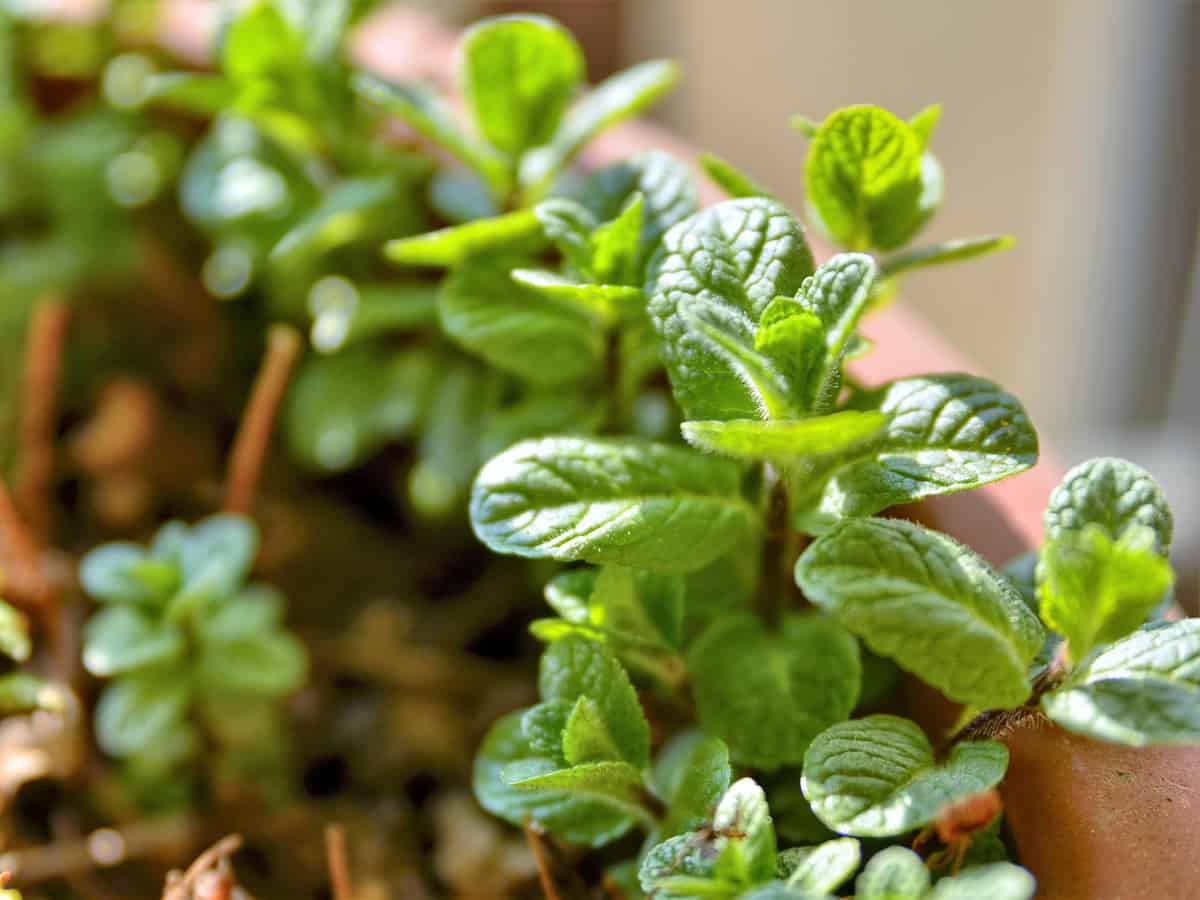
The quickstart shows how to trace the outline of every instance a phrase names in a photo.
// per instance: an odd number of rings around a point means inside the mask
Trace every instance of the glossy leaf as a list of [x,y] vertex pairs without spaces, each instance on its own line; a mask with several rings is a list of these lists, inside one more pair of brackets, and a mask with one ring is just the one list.
[[201,650],[196,666],[198,683],[206,692],[274,696],[290,694],[302,686],[307,674],[307,654],[303,645],[293,636],[277,629],[229,641],[207,641]]
[[541,225],[532,210],[520,210],[491,218],[449,227],[426,234],[389,241],[384,248],[384,254],[393,262],[405,265],[455,267],[474,255],[505,250],[536,250],[540,243]]
[[182,659],[186,649],[184,633],[180,629],[154,621],[133,607],[123,605],[109,607],[100,611],[88,621],[84,632],[83,665],[90,673],[99,677],[107,677],[147,667],[169,665]]
[[645,307],[645,297],[640,287],[616,284],[596,284],[580,283],[544,270],[528,269],[516,269],[511,272],[512,279],[518,284],[552,300],[577,306],[596,316],[606,324],[612,324],[624,317],[633,315]]
[[735,167],[732,163],[712,153],[702,153],[699,158],[699,163],[711,180],[731,198],[762,197],[773,199],[771,193],[748,175]]
[[191,694],[190,686],[169,670],[157,670],[125,677],[106,687],[102,693],[95,712],[96,739],[101,749],[111,756],[124,757],[140,753],[160,742],[169,741],[172,732],[184,725]]
[[1031,693],[1026,671],[1044,641],[1040,623],[1007,580],[972,551],[944,535],[899,519],[847,520],[816,540],[802,555],[796,566],[796,580],[810,601],[833,614],[875,652],[889,658],[955,700],[981,708],[1010,708],[1022,704]]
[[1126,460],[1109,457],[1100,457],[1085,462],[1071,469],[1051,494],[1043,520],[1046,537],[1052,541],[1067,532],[1081,531],[1089,524],[1103,528],[1110,540],[1116,541],[1130,526],[1141,525],[1153,530],[1157,550],[1165,556],[1170,548],[1173,532],[1173,519],[1169,505],[1159,486],[1146,470]]
[[981,897],[990,900],[1033,900],[1036,888],[1036,881],[1030,873],[1021,867],[1007,862],[997,862],[989,864],[969,867],[959,874],[939,880],[934,887],[930,900],[976,900]]
[[768,459],[786,463],[805,457],[852,453],[881,435],[889,420],[885,415],[876,411],[847,410],[829,415],[802,419],[762,421],[758,420],[692,421],[683,423],[681,431],[686,441],[699,449],[743,459]]
[[860,842],[852,838],[841,838],[828,841],[816,846],[786,851],[788,867],[787,886],[816,894],[831,894],[852,877],[859,867],[861,858]]
[[881,851],[870,860],[855,882],[855,900],[924,900],[929,894],[931,878],[922,858],[906,847],[892,846]]
[[914,248],[895,255],[883,261],[881,268],[882,275],[889,278],[914,269],[941,265],[966,260],[1004,250],[1013,246],[1016,239],[1007,234],[950,240],[931,246]]
[[668,743],[659,754],[650,777],[651,784],[656,794],[666,805],[667,811],[658,832],[664,839],[699,827],[710,820],[720,799],[728,789],[732,780],[729,750],[720,739],[704,736],[700,731],[691,731],[678,736]]

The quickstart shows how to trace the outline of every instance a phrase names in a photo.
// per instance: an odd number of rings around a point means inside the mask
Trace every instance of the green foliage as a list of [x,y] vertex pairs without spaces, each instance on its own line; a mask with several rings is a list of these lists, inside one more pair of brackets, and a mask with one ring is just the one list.
[[[114,679],[103,691],[96,712],[96,739],[105,752],[134,764],[168,772],[198,754],[206,734],[214,738],[227,754],[240,750],[228,720],[234,709],[268,709],[296,690],[304,682],[307,666],[304,648],[282,625],[283,601],[276,591],[264,585],[245,583],[259,545],[257,531],[246,518],[219,514],[190,527],[174,521],[163,527],[147,549],[134,544],[106,544],[90,552],[80,564],[80,580],[87,593],[103,605],[85,627],[83,663],[94,676]],[[251,736],[256,745],[264,736],[256,732]],[[272,736],[283,747],[283,734]]]
[[1153,531],[1156,550],[1164,556],[1170,548],[1173,531],[1173,518],[1168,504],[1161,490],[1149,473],[1132,463],[1118,458],[1100,457],[1085,462],[1071,469],[1050,496],[1043,519],[1046,537],[1053,541],[1067,533],[1081,531],[1090,526],[1100,527],[1112,543],[1118,541],[1132,526],[1141,525]]

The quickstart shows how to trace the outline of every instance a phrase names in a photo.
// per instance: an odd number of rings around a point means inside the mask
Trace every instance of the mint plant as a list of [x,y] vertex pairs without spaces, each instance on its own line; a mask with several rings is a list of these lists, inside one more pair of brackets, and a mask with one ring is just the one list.
[[191,527],[175,521],[162,527],[148,548],[126,543],[107,543],[90,552],[81,562],[80,579],[85,591],[102,606],[85,627],[83,661],[89,673],[112,681],[104,688],[95,712],[95,735],[102,750],[123,762],[134,784],[161,791],[165,784],[186,785],[187,764],[206,758],[216,779],[258,778],[270,790],[281,784],[287,747],[282,701],[304,683],[307,666],[305,649],[282,625],[283,599],[272,587],[246,581],[258,549],[258,529],[246,518],[226,514],[212,516]]

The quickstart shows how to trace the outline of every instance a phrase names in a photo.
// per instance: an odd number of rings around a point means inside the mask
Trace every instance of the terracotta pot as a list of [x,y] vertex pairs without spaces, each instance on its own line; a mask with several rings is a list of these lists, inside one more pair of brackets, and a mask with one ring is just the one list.
[[[1004,738],[1012,753],[1011,769],[1002,789],[1008,819],[1021,859],[1039,879],[1039,897],[1059,899],[1186,898],[1200,894],[1200,748],[1134,749],[1102,744],[1068,734],[1044,721],[1017,729]],[[958,538],[999,564],[1041,541],[1041,509],[1064,471],[1051,450],[1043,446],[1039,465],[1018,477],[965,494],[925,501],[913,516]],[[357,62],[392,78],[417,77],[452,83],[454,34],[432,18],[394,5],[386,7],[369,20],[353,42]],[[900,301],[873,316],[864,328],[880,348],[854,364],[855,375],[868,384],[926,371],[978,371],[975,365]],[[596,167],[656,146],[694,162],[697,150],[676,136],[647,122],[629,122],[608,131],[588,147],[583,163]],[[195,62],[202,62],[211,33],[213,4],[202,0],[165,0],[163,43]],[[957,714],[954,706],[929,689],[915,685],[909,697],[914,717],[942,735]],[[703,199],[712,203],[722,195],[696,170]]]

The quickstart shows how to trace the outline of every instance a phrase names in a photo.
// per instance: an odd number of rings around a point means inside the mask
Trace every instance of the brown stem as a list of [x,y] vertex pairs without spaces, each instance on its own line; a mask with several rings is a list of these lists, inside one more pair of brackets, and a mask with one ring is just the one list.
[[40,610],[44,593],[43,580],[40,573],[40,550],[38,543],[20,514],[4,480],[0,478],[0,533],[6,550],[3,577],[3,587],[8,597],[27,608]]
[[293,371],[303,349],[303,343],[297,331],[289,325],[276,324],[268,332],[266,355],[248,401],[230,456],[224,510],[231,513],[250,514],[253,509],[256,491],[276,418]]
[[794,561],[795,536],[790,526],[787,486],[781,473],[769,465],[764,468],[768,489],[761,587],[761,611],[766,622],[772,626],[777,624],[786,606],[786,601],[792,592],[793,582],[791,568]]
[[353,900],[353,890],[347,850],[345,828],[339,824],[329,824],[325,830],[325,841],[327,862],[333,893],[333,900]]
[[199,856],[189,867],[182,877],[171,878],[162,896],[162,900],[188,900],[193,886],[202,875],[225,861],[242,846],[243,838],[237,834],[224,837]]
[[540,886],[546,900],[563,900],[557,889],[551,869],[551,861],[544,842],[543,833],[534,823],[530,822],[525,825],[524,831],[526,842],[533,857],[537,868]]
[[59,298],[48,298],[37,305],[31,318],[26,349],[25,374],[18,437],[19,478],[15,490],[19,506],[38,544],[44,544],[49,536],[53,510],[51,495],[54,467],[54,441],[63,368],[63,354],[71,312],[69,306]]

